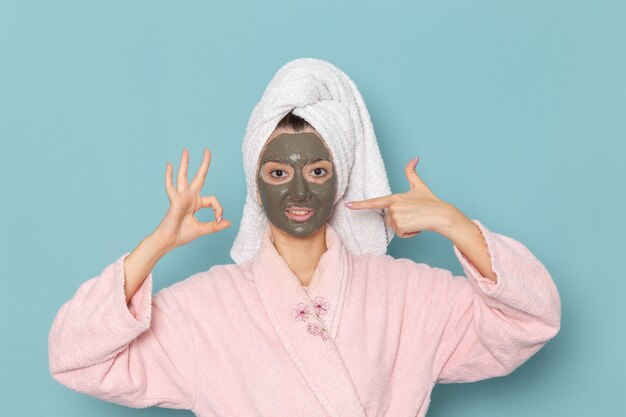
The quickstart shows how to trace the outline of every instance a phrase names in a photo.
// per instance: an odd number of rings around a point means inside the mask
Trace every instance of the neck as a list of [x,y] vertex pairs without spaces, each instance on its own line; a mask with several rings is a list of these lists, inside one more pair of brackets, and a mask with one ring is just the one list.
[[285,260],[289,267],[299,279],[302,285],[308,286],[314,272],[323,253],[327,250],[325,236],[325,225],[315,232],[305,237],[295,237],[286,233],[270,224],[270,228],[274,245],[279,253]]

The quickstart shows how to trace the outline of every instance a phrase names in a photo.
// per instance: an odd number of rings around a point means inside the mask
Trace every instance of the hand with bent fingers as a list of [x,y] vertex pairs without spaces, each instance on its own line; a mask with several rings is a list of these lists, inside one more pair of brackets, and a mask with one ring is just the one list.
[[[200,196],[209,167],[211,158],[211,152],[205,147],[202,163],[192,182],[188,184],[187,175],[189,159],[189,153],[187,149],[183,149],[180,167],[179,166],[176,188],[174,188],[172,178],[172,165],[168,162],[166,168],[165,186],[170,203],[170,208],[156,230],[152,233],[155,239],[164,250],[170,250],[188,243],[200,236],[220,231],[230,226],[230,221],[222,219],[223,209],[215,196]],[[216,221],[208,222],[200,222],[194,215],[200,208],[213,208]]]
[[385,215],[385,222],[391,226],[397,235],[402,238],[412,237],[424,230],[440,232],[447,226],[453,215],[458,215],[458,209],[450,204],[438,198],[419,176],[415,170],[419,157],[416,157],[405,166],[405,173],[411,189],[407,192],[346,203],[346,206],[352,209],[388,209]]

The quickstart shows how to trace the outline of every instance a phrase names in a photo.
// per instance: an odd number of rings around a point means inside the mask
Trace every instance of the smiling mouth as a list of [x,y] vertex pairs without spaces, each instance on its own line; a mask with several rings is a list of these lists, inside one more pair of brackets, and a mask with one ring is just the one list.
[[285,210],[287,217],[292,220],[299,221],[305,221],[312,217],[315,211],[314,209],[302,207],[294,207],[289,208]]

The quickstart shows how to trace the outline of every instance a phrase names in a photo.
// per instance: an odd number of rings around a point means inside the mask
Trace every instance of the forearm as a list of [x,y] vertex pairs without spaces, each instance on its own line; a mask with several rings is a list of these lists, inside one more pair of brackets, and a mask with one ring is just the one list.
[[478,226],[473,222],[459,210],[455,207],[450,205],[446,218],[438,232],[446,237],[454,243],[468,260],[470,261],[483,276],[497,283],[497,275],[493,272],[490,258],[485,240]]
[[155,242],[151,234],[149,236],[143,239],[140,243],[124,260],[125,278],[125,287],[126,301],[128,304],[129,301],[147,277],[159,260],[168,252]]

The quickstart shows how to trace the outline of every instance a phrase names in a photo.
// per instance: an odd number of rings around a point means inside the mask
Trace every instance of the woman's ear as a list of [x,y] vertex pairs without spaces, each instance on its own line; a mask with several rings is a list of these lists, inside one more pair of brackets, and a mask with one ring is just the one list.
[[257,187],[256,195],[258,203],[261,207],[263,207],[262,200],[261,202],[260,194],[258,190],[258,189]]

